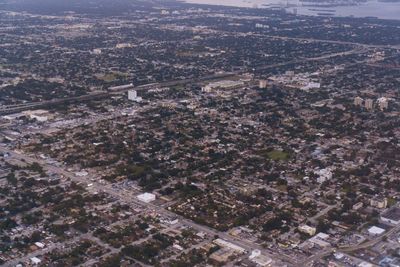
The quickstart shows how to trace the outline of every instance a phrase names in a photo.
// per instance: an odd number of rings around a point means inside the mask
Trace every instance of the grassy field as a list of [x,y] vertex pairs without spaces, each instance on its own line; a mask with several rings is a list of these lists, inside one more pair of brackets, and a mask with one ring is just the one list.
[[111,72],[112,73],[108,73],[103,75],[98,78],[102,80],[105,82],[111,82],[121,78],[125,78],[127,75],[125,73]]
[[262,156],[271,160],[278,161],[284,161],[289,160],[290,156],[291,155],[287,152],[278,150],[274,150],[270,151],[261,151],[259,154]]

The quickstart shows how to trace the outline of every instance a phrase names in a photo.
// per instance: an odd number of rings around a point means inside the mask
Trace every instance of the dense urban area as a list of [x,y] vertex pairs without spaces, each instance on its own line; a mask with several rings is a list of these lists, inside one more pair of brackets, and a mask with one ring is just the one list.
[[0,4],[0,266],[172,266],[272,266],[400,267],[400,21],[359,18],[308,17],[275,10],[194,5],[171,1],[153,1],[97,0],[93,1],[3,0]]

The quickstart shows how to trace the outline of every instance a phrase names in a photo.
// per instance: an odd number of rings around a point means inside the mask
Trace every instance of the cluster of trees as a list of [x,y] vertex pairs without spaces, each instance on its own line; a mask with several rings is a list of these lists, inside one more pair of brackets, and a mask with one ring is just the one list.
[[58,251],[52,252],[49,256],[52,263],[52,264],[56,264],[58,266],[76,266],[84,262],[88,249],[92,247],[92,243],[87,240],[85,240],[81,242],[76,246],[75,246],[69,251],[63,252],[65,251]]
[[10,218],[6,218],[2,220],[0,220],[0,232],[2,232],[8,230],[9,230],[16,227],[18,225],[16,221]]
[[189,182],[184,183],[180,182],[178,182],[172,187],[169,186],[164,188],[159,191],[162,195],[170,195],[175,192],[179,192],[180,196],[184,199],[191,198],[201,194],[203,191],[200,189],[195,185]]
[[343,222],[344,223],[351,226],[355,227],[360,223],[364,220],[363,219],[360,214],[351,211],[347,212],[344,212],[343,209],[333,209],[328,212],[328,218],[330,221],[334,221],[334,220]]
[[139,245],[129,245],[125,247],[121,250],[121,253],[126,256],[131,257],[147,264],[155,264],[157,256],[159,256],[160,253],[173,244],[172,240],[169,236],[162,234],[158,233],[153,236],[152,241]]
[[15,248],[21,251],[28,248],[30,245],[43,239],[43,234],[39,231],[35,231],[29,236],[24,236],[16,237],[15,239],[11,240],[11,238],[7,235],[2,235],[0,241],[0,251],[4,252],[8,251],[13,248]]
[[[207,258],[205,254],[201,251],[197,249],[191,249],[187,254],[183,254],[176,260],[169,261],[167,264],[171,267],[180,267],[195,266],[207,260]],[[208,255],[212,253],[214,249],[210,249],[211,251],[207,253]],[[216,245],[215,249],[219,249],[218,245],[217,247]]]
[[10,104],[22,101],[35,102],[44,100],[48,100],[66,97],[73,96],[78,96],[82,95],[86,93],[85,89],[75,86],[65,86],[61,84],[57,83],[53,83],[31,79],[29,79],[15,85],[10,85],[5,87],[1,92],[1,98],[8,100],[3,104]]
[[123,256],[121,254],[117,253],[118,254],[114,254],[106,258],[99,262],[98,266],[101,267],[111,267],[120,266],[121,260]]
[[145,236],[144,230],[148,228],[148,224],[139,221],[134,224],[125,226],[120,228],[117,228],[112,231],[108,231],[102,227],[98,228],[93,234],[98,237],[103,241],[107,243],[112,245],[113,247],[118,248],[122,246],[122,245],[126,245],[139,239]]
[[264,232],[267,232],[275,230],[280,230],[281,232],[285,232],[289,230],[289,226],[288,226],[291,222],[292,218],[292,214],[288,212],[278,212],[274,217],[270,219],[265,223],[264,223],[262,227]]

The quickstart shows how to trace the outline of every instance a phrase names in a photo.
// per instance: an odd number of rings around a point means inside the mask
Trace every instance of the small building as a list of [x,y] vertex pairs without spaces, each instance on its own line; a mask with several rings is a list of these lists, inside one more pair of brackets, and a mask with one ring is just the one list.
[[13,121],[18,120],[26,116],[25,114],[21,113],[13,113],[15,114],[10,114],[2,116],[1,118],[8,121]]
[[98,55],[102,54],[102,50],[97,48],[98,49],[94,49],[92,50],[93,54]]
[[173,244],[173,248],[178,249],[176,250],[183,251],[184,249],[184,248],[178,244]]
[[361,202],[359,202],[355,204],[352,206],[353,211],[354,210],[358,210],[363,207],[363,203]]
[[156,199],[156,195],[151,193],[146,193],[148,192],[141,194],[137,196],[138,199],[143,202],[148,203],[149,203],[155,200]]
[[383,197],[375,197],[371,199],[370,200],[370,205],[373,207],[381,209],[385,209],[386,208],[388,203],[387,202],[387,198]]
[[327,247],[331,245],[330,243],[326,241],[329,237],[329,235],[321,232],[319,233],[308,240],[310,242],[321,247]]
[[215,240],[212,242],[218,245],[218,246],[228,248],[236,252],[241,254],[246,252],[247,251],[243,248],[232,243],[226,241],[222,239],[219,238]]
[[392,257],[388,256],[387,256],[385,257],[381,260],[379,262],[379,266],[398,267],[400,267],[400,260],[397,258]]
[[38,265],[42,262],[41,261],[40,259],[36,257],[34,257],[30,258],[30,259],[33,265]]
[[374,265],[368,262],[363,261],[357,265],[359,266],[357,267],[373,267]]
[[268,266],[272,266],[272,262],[273,262],[271,258],[265,255],[262,255],[260,250],[253,250],[250,256],[249,255],[249,260],[256,264],[258,265],[256,266],[260,266],[264,267]]
[[209,258],[213,261],[217,262],[219,264],[223,264],[229,261],[235,255],[234,250],[224,247],[212,253]]
[[314,227],[309,226],[304,224],[305,225],[300,225],[298,228],[299,231],[303,233],[305,233],[311,236],[315,235],[316,231],[316,228]]
[[386,230],[379,227],[375,226],[373,226],[368,229],[368,233],[372,236],[375,236],[383,234],[385,231]]
[[53,116],[46,110],[28,110],[21,113],[23,114],[31,119],[34,119],[38,121],[39,122],[45,122],[51,118]]
[[331,170],[328,168],[324,169],[321,169],[313,172],[317,175],[318,175],[317,181],[318,183],[322,183],[331,179],[333,175]]
[[118,49],[129,48],[133,47],[133,45],[129,43],[118,43],[117,45],[116,43],[116,48]]
[[337,252],[333,254],[335,255],[334,256],[336,260],[342,260],[345,256],[343,253]]
[[259,83],[259,88],[264,89],[267,87],[267,80],[260,80]]
[[368,110],[372,110],[374,107],[374,101],[371,99],[366,99],[365,102],[365,108]]
[[173,219],[175,220],[171,220],[167,221],[170,225],[176,225],[179,221],[179,219]]
[[355,97],[354,101],[354,105],[357,106],[361,106],[363,102],[363,98],[362,98],[358,96],[356,97]]
[[296,74],[295,73],[294,71],[286,71],[285,74],[285,76],[292,77]]
[[84,177],[88,175],[89,173],[87,171],[81,170],[83,171],[75,172],[75,176],[80,177]]
[[41,249],[45,247],[45,245],[43,243],[39,242],[35,242],[35,246]]
[[319,82],[318,82],[308,81],[310,82],[307,82],[299,89],[307,91],[311,89],[320,89],[321,85]]
[[388,109],[388,99],[385,97],[381,97],[377,99],[377,102],[380,109],[382,111],[386,109]]
[[161,15],[168,15],[171,13],[167,10],[161,10]]

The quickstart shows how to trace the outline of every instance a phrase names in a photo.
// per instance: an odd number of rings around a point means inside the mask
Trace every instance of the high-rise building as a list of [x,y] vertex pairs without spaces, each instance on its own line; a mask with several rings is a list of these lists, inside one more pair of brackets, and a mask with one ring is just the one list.
[[137,95],[137,91],[135,90],[129,90],[128,93],[128,100],[134,101],[136,102],[140,102],[142,101],[142,97],[138,97]]
[[266,88],[267,86],[267,81],[265,80],[260,80],[259,83],[259,88]]
[[362,98],[357,96],[358,97],[355,97],[354,101],[354,105],[357,106],[361,106],[363,102],[363,99]]
[[372,110],[374,106],[374,101],[371,99],[366,99],[365,102],[365,108],[368,110]]
[[388,108],[388,99],[385,97],[380,97],[382,98],[378,98],[377,102],[380,109],[382,111]]

